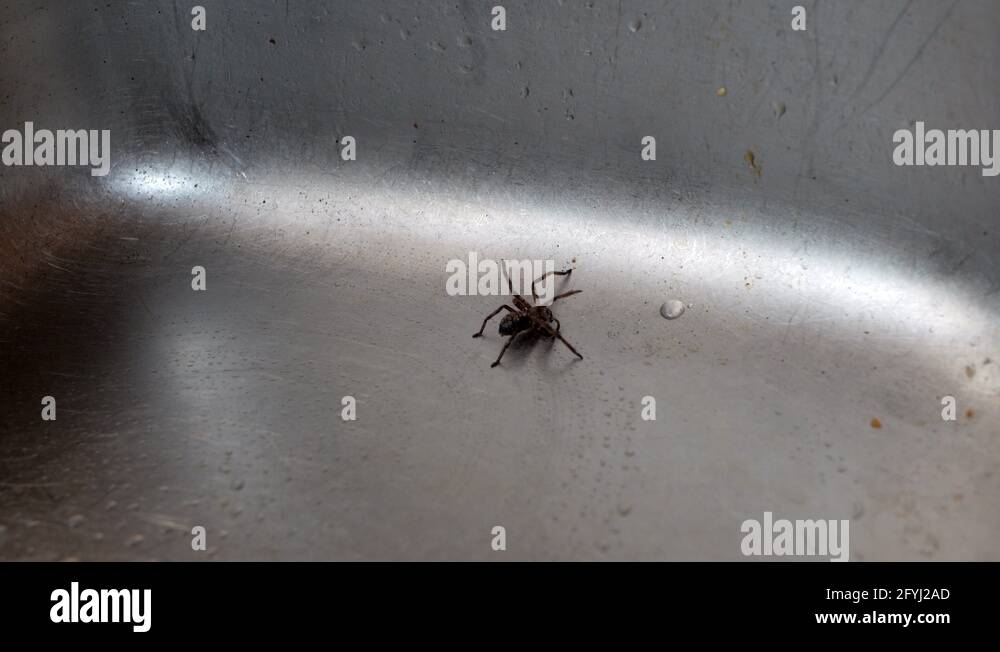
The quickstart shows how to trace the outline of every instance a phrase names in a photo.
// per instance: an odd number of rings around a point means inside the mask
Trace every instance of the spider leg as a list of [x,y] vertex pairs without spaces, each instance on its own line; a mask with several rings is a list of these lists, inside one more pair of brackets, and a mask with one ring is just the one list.
[[535,284],[542,281],[547,277],[551,275],[569,275],[574,270],[570,269],[565,271],[553,271],[547,272],[537,279],[532,283],[532,295],[533,299],[537,304],[538,296],[535,288]]
[[505,309],[511,312],[516,314],[517,312],[515,309],[505,304],[502,305],[484,319],[482,326],[479,332],[473,335],[473,339],[481,336],[483,332],[488,321]]
[[560,294],[553,298],[553,304],[557,300],[563,298],[576,294],[581,293],[583,290],[573,290],[565,293]]
[[501,266],[500,271],[501,275],[506,275],[507,278],[509,291],[511,295],[514,295],[513,291],[512,280],[509,274],[510,273],[506,273],[506,263],[504,259],[501,259]]
[[498,366],[502,357],[507,349],[519,333],[515,333],[509,337],[506,343],[502,348],[500,353],[497,359],[491,364],[491,368]]
[[564,343],[576,356],[582,360],[583,356],[562,336],[558,332],[554,332],[554,336]]
[[536,328],[544,332],[550,336],[558,339],[564,343],[575,355],[581,359],[584,357],[557,331],[554,331],[547,325],[536,319],[532,319],[536,325]]
[[520,295],[513,292],[512,279],[508,273],[505,273],[506,268],[506,264],[505,260],[501,259],[501,269],[500,267],[501,278],[506,275],[510,295],[514,297],[513,302],[520,307],[519,301],[524,302],[527,307],[528,305]]

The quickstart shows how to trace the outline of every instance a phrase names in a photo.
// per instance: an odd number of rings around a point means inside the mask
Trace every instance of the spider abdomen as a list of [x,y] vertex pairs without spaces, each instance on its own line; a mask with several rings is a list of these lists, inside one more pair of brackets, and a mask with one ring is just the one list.
[[499,335],[511,335],[530,328],[532,324],[531,320],[528,316],[521,314],[509,314],[502,318],[499,324]]

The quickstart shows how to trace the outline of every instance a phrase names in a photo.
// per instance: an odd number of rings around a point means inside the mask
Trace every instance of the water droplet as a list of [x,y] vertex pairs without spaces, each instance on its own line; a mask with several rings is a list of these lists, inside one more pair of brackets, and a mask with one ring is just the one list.
[[675,299],[664,302],[660,308],[660,312],[661,316],[669,320],[675,319],[681,316],[684,312],[686,308],[684,303]]
[[639,18],[635,18],[630,22],[629,27],[630,31],[636,32],[642,27],[642,23]]

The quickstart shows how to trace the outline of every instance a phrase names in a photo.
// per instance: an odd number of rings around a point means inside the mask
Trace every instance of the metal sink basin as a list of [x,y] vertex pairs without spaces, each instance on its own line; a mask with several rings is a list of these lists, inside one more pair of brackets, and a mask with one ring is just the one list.
[[[0,556],[16,560],[526,559],[741,560],[741,522],[769,513],[795,519],[847,519],[852,560],[1000,560],[1000,222],[1000,181],[973,167],[902,167],[893,164],[893,133],[922,121],[944,129],[998,129],[1000,7],[990,0],[807,3],[807,30],[793,31],[789,6],[762,2],[508,2],[506,31],[491,29],[490,2],[207,2],[207,30],[195,31],[185,3],[11,2],[0,11],[0,129],[109,129],[110,174],[95,177],[83,166],[0,166]],[[481,259],[550,260],[575,272],[556,287],[584,291],[552,308],[583,361],[549,338],[514,346],[491,368],[503,344],[494,319],[480,339],[470,337],[507,296],[450,296],[446,266],[473,253]],[[669,299],[687,306],[676,320],[659,315]],[[344,396],[356,398],[356,420],[343,420]],[[44,397],[55,399],[56,420],[42,420]],[[206,550],[192,549],[193,528],[204,527]],[[342,159],[344,137],[354,138],[357,160]],[[641,156],[647,135],[656,139],[656,160]],[[944,397],[954,397],[956,419],[942,419]],[[494,551],[495,526],[504,527],[506,550]],[[195,267],[204,268],[205,291],[192,289]],[[656,400],[656,420],[642,419],[648,396]]]

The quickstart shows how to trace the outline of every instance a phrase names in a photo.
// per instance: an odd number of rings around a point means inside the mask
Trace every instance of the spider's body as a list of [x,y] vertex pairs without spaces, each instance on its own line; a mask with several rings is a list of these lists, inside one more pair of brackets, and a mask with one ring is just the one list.
[[499,326],[499,334],[503,336],[512,336],[529,329],[533,328],[536,322],[540,322],[544,324],[548,324],[552,322],[554,318],[550,309],[545,306],[528,306],[526,313],[509,313],[501,319]]
[[[522,333],[538,333],[557,338],[582,360],[583,356],[560,335],[560,324],[548,306],[533,305],[519,295],[513,293],[512,282],[508,276],[508,285],[512,295],[514,307],[504,304],[485,319],[479,332],[472,337],[481,337],[488,321],[503,310],[507,310],[508,314],[501,319],[499,326],[499,334],[509,338],[497,359],[490,367],[497,366],[506,350],[517,336]],[[538,301],[535,284],[551,274],[558,275],[569,275],[572,270],[558,272],[548,272],[531,284],[533,301]],[[581,290],[574,290],[553,297],[553,303],[557,300],[581,292]],[[554,322],[556,326],[554,331],[550,325]]]

